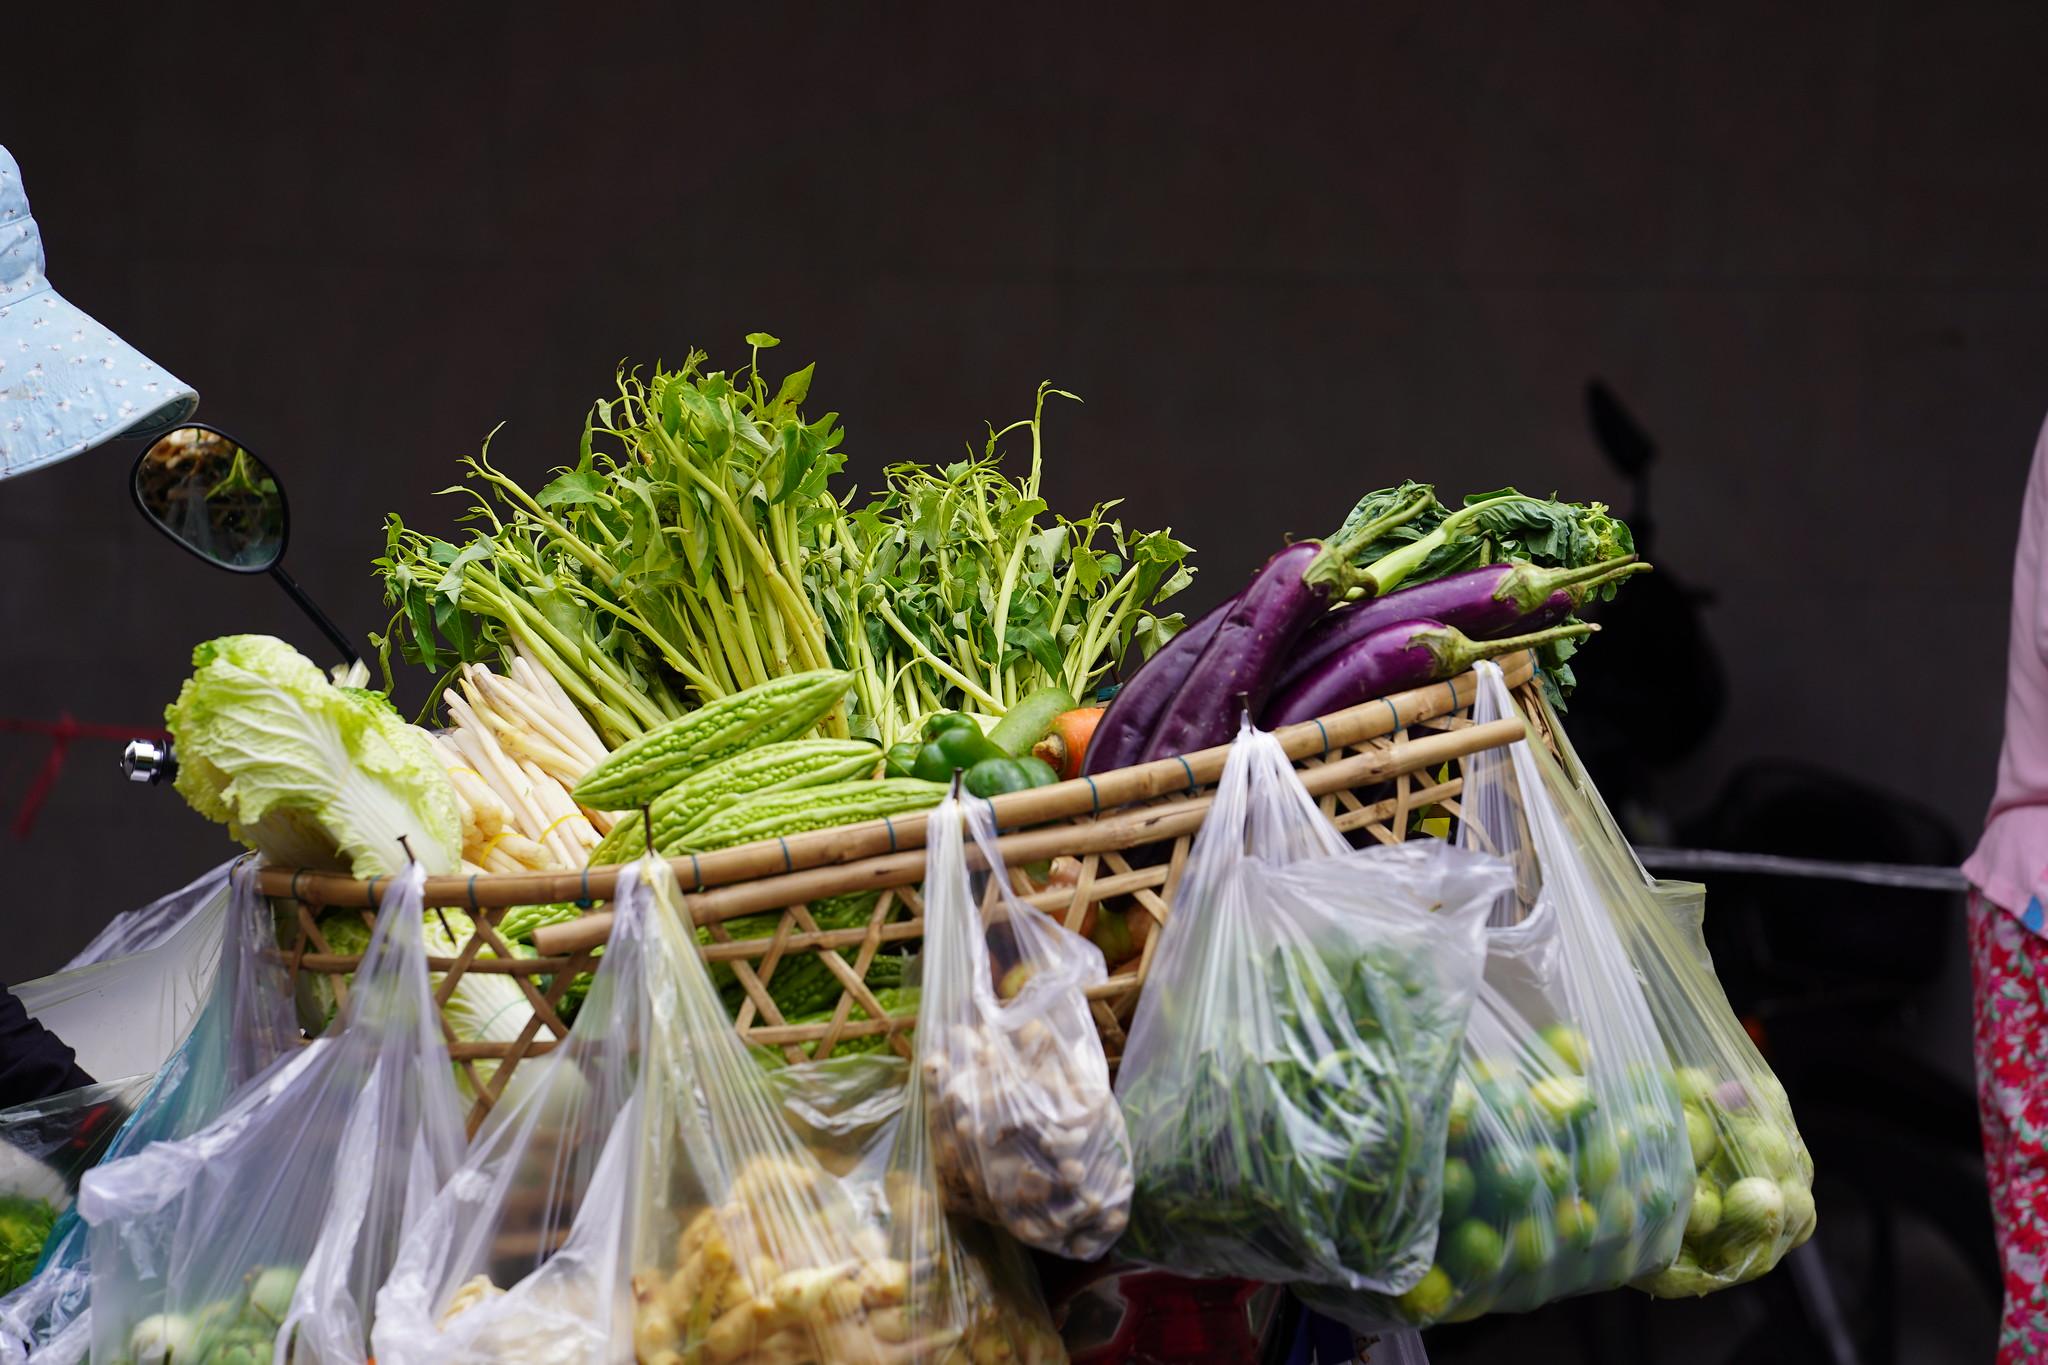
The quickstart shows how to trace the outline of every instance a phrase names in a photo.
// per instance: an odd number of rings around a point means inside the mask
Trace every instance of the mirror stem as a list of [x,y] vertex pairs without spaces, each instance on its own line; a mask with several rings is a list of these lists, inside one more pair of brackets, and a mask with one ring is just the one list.
[[360,662],[360,657],[349,640],[321,610],[285,570],[280,562],[272,566],[269,573],[293,600],[313,621],[342,655],[346,663],[351,665]]

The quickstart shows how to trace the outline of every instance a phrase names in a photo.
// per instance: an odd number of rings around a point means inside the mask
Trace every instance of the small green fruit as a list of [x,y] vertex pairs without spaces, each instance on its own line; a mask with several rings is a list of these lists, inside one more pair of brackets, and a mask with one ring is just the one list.
[[1472,1140],[1475,1115],[1478,1103],[1478,1094],[1472,1085],[1461,1075],[1454,1084],[1447,1126],[1447,1140],[1454,1147],[1462,1147]]
[[1802,1245],[1811,1236],[1817,1225],[1817,1208],[1809,1186],[1798,1180],[1789,1178],[1780,1180],[1780,1188],[1785,1204],[1785,1227],[1788,1239],[1788,1248]]
[[1575,1168],[1581,1190],[1590,1193],[1604,1188],[1612,1183],[1620,1172],[1621,1152],[1614,1138],[1604,1133],[1592,1133],[1579,1145],[1575,1161]]
[[1448,1273],[1440,1265],[1433,1265],[1420,1281],[1398,1297],[1396,1301],[1399,1312],[1407,1321],[1418,1324],[1429,1324],[1438,1321],[1449,1307],[1455,1294],[1455,1287]]
[[1501,1147],[1480,1159],[1475,1171],[1479,1206],[1504,1220],[1518,1214],[1526,1208],[1533,1193],[1538,1179],[1536,1167],[1528,1155],[1518,1147]]
[[1705,1170],[1713,1160],[1719,1147],[1719,1140],[1713,1123],[1702,1111],[1688,1106],[1684,1111],[1688,1138],[1695,1170]]
[[1599,1230],[1602,1237],[1618,1239],[1626,1238],[1634,1231],[1638,1218],[1637,1203],[1627,1189],[1616,1187],[1604,1191],[1599,1198]]
[[1554,1199],[1563,1196],[1573,1185],[1573,1174],[1571,1163],[1557,1147],[1545,1143],[1530,1150],[1531,1159],[1544,1186]]
[[1519,1273],[1532,1274],[1540,1270],[1550,1262],[1556,1251],[1556,1239],[1551,1229],[1543,1219],[1531,1217],[1518,1220],[1510,1227],[1508,1241],[1511,1266]]
[[1540,1036],[1544,1042],[1569,1069],[1580,1074],[1585,1072],[1588,1053],[1585,1037],[1577,1028],[1565,1023],[1554,1023],[1541,1030]]
[[1443,1189],[1441,1222],[1456,1223],[1470,1211],[1476,1196],[1476,1181],[1471,1166],[1460,1156],[1446,1159],[1443,1175]]
[[1580,1122],[1592,1114],[1596,1105],[1590,1088],[1581,1077],[1546,1077],[1530,1088],[1530,1098],[1555,1129],[1564,1130]]
[[1712,1102],[1715,1084],[1710,1075],[1701,1068],[1688,1067],[1679,1069],[1673,1073],[1673,1084],[1682,1103],[1689,1106],[1704,1106]]
[[1554,1221],[1559,1241],[1567,1248],[1580,1251],[1590,1248],[1598,1236],[1599,1226],[1598,1214],[1586,1200],[1577,1198],[1566,1198],[1558,1203]]
[[1478,1219],[1469,1219],[1457,1225],[1439,1247],[1439,1254],[1443,1265],[1450,1273],[1454,1282],[1469,1285],[1490,1279],[1500,1271],[1505,1252],[1503,1238],[1494,1227]]
[[1722,1204],[1719,1189],[1709,1181],[1703,1179],[1696,1182],[1692,1203],[1688,1214],[1685,1237],[1692,1242],[1712,1235],[1721,1220]]

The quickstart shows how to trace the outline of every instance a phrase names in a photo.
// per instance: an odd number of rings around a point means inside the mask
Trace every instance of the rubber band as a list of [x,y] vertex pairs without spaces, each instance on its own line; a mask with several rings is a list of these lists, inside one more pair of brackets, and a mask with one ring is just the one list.
[[1454,682],[1448,681],[1445,684],[1449,697],[1450,713],[1455,713],[1459,708],[1457,690]]
[[294,871],[290,887],[290,897],[296,901],[304,903],[299,891],[299,883],[301,878],[307,874],[308,869],[301,868]]
[[1082,779],[1087,783],[1091,791],[1092,805],[1091,816],[1100,817],[1100,795],[1094,777],[1085,774]]
[[475,777],[488,786],[489,780],[478,770],[473,767],[465,766],[456,766],[446,769],[450,773],[466,773]]
[[549,835],[562,824],[572,819],[583,818],[581,810],[574,810],[558,818],[547,826],[539,836],[537,842],[544,842]]
[[1317,727],[1321,735],[1323,744],[1321,756],[1326,758],[1330,751],[1331,746],[1324,723],[1321,718],[1315,718],[1313,722]]
[[508,828],[501,829],[499,833],[491,837],[483,847],[475,861],[481,865],[504,839],[516,832]]
[[785,864],[785,872],[793,872],[793,861],[787,843],[787,836],[778,836],[778,841],[784,854]]
[[693,885],[692,890],[700,890],[704,886],[698,853],[692,852],[690,856],[692,865]]
[[1190,793],[1199,789],[1191,767],[1185,755],[1176,755],[1176,760],[1180,763],[1187,775]]
[[376,884],[380,879],[381,874],[373,874],[368,880],[367,886],[368,890],[368,900],[365,905],[371,909],[377,906]]
[[889,848],[891,853],[898,851],[898,837],[893,825],[893,819],[885,814],[882,818],[889,836]]
[[473,918],[480,917],[481,913],[476,900],[475,882],[478,874],[471,874],[467,880],[467,893],[470,912]]
[[591,908],[593,903],[589,886],[590,869],[586,864],[581,873],[581,897],[575,903],[579,909],[587,910]]
[[[1392,727],[1389,733],[1397,733],[1406,728],[1402,723],[1398,709],[1390,698],[1381,698],[1383,704],[1387,705],[1389,709]],[[1455,693],[1453,698],[1455,702]]]

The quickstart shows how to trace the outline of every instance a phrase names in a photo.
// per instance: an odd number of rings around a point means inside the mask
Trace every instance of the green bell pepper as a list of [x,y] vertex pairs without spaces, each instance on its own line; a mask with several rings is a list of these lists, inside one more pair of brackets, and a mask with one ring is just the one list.
[[1022,758],[995,757],[983,760],[969,768],[963,782],[964,789],[971,795],[988,798],[1051,784],[1057,780],[1057,774],[1042,760],[1029,756]]
[[888,777],[909,777],[913,775],[915,764],[922,745],[919,740],[905,740],[890,747],[885,758],[885,772]]
[[[986,760],[1007,757],[968,719],[966,724],[942,728],[921,746],[912,767],[912,775],[925,781],[948,782],[956,770],[970,770]],[[932,722],[927,722],[927,731],[931,728]]]

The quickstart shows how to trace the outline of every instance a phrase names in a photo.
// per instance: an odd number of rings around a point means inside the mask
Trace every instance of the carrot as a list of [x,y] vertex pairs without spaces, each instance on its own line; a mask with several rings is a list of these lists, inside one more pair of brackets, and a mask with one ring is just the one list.
[[1032,753],[1053,767],[1064,780],[1080,776],[1087,749],[1106,708],[1102,707],[1084,707],[1067,710],[1055,718],[1051,731],[1033,748]]

